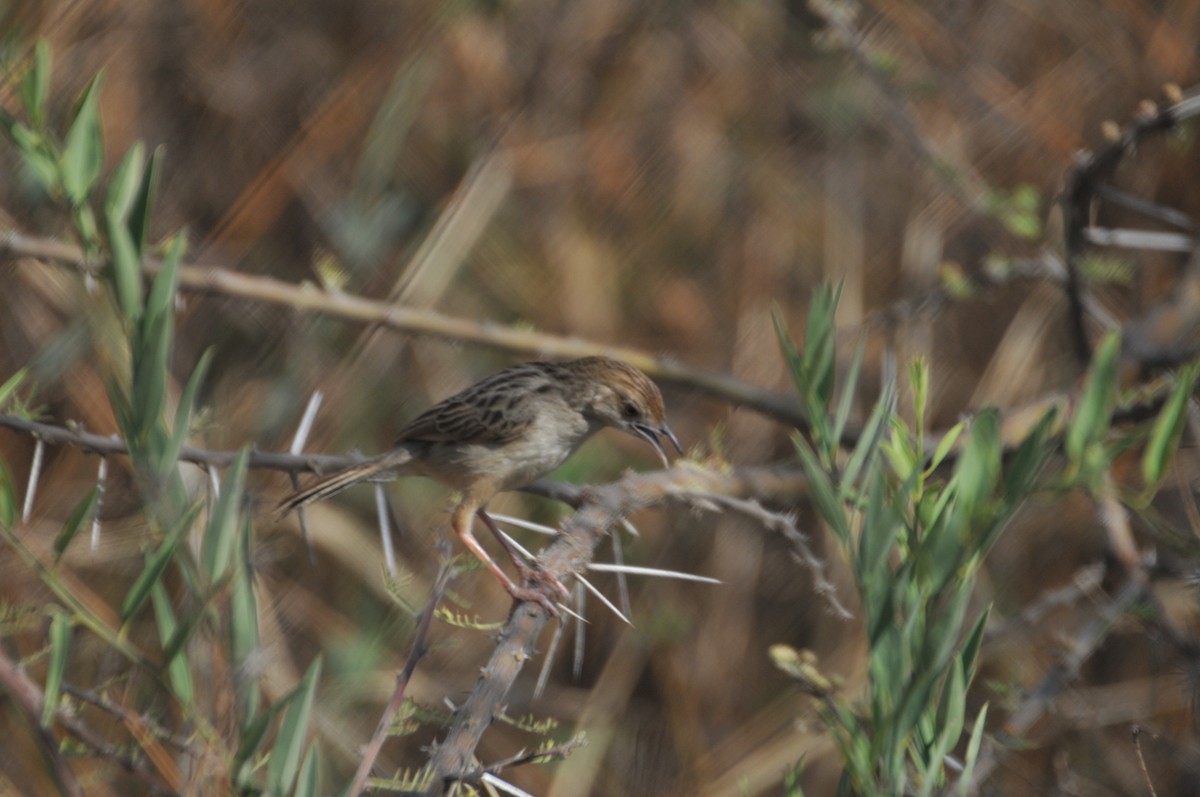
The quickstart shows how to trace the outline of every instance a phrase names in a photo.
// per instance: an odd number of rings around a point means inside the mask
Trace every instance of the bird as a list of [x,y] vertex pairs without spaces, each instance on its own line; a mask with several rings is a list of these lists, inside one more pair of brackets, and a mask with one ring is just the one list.
[[669,440],[680,455],[684,450],[667,423],[661,391],[645,373],[626,362],[607,356],[591,356],[565,361],[531,361],[506,368],[437,403],[402,428],[392,448],[368,460],[322,478],[285,498],[279,505],[282,515],[364,481],[380,481],[415,475],[430,478],[459,492],[460,498],[450,515],[450,526],[463,545],[491,571],[514,601],[535,601],[557,616],[557,608],[543,590],[517,585],[491,557],[473,535],[475,517],[498,538],[525,582],[542,583],[565,595],[569,594],[559,580],[537,567],[527,567],[486,511],[488,502],[499,492],[520,488],[553,471],[597,431],[611,427],[649,441],[666,468],[670,462],[661,440]]

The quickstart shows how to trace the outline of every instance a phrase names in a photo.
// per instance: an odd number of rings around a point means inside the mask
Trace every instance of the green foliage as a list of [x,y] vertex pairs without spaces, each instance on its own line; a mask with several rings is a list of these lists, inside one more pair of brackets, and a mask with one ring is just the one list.
[[17,505],[16,490],[11,475],[5,462],[0,459],[0,529],[10,529],[15,522],[17,515]]
[[1188,403],[1200,376],[1200,363],[1194,362],[1180,371],[1176,378],[1175,386],[1155,420],[1142,459],[1142,474],[1147,498],[1156,493],[1177,450],[1185,421]]
[[[833,395],[832,318],[836,293],[824,288],[813,297],[813,317],[829,328],[815,328],[811,317],[807,337],[818,344],[816,351],[794,347],[778,324],[782,346],[811,422],[811,436],[794,438],[815,510],[832,530],[852,568],[863,607],[868,646],[869,692],[865,712],[833,698],[833,683],[795,652],[776,661],[822,700],[819,708],[843,758],[843,791],[867,795],[934,794],[948,787],[947,757],[961,741],[967,722],[966,693],[975,672],[988,611],[968,611],[975,572],[1012,514],[1029,493],[1050,452],[1051,415],[1043,418],[1004,466],[998,413],[988,410],[953,428],[932,446],[924,428],[930,378],[924,362],[916,361],[908,369],[915,418],[912,425],[896,412],[894,387],[887,384],[848,456],[842,452],[846,399],[838,404],[832,422],[825,420]],[[967,765],[973,765],[982,728],[982,713],[971,726]],[[855,393],[861,346],[842,388],[843,397]],[[941,472],[953,453],[955,457],[949,475]]]
[[55,610],[52,614],[50,633],[50,661],[44,693],[41,721],[43,729],[49,726],[57,710],[65,673],[70,636],[70,618],[66,613]]
[[54,541],[54,548],[56,560],[61,558],[71,542],[82,528],[85,522],[89,520],[94,516],[99,502],[100,494],[100,487],[93,487],[82,500],[78,503]]
[[307,730],[309,715],[312,707],[322,660],[318,657],[311,665],[298,686],[286,699],[289,704],[283,717],[270,757],[267,779],[267,793],[281,796],[290,792],[297,776]]
[[1003,224],[1008,231],[1017,237],[1032,241],[1040,238],[1042,234],[1042,224],[1041,195],[1037,187],[1029,184],[1021,184],[1008,191],[998,188],[992,190],[985,199],[985,210]]
[[[315,747],[306,745],[306,732],[320,670],[319,658],[292,695],[264,709],[251,659],[259,644],[258,614],[249,554],[253,528],[244,497],[249,448],[242,449],[221,482],[220,493],[203,527],[198,558],[184,542],[199,524],[205,501],[187,489],[179,462],[213,353],[207,351],[196,364],[172,408],[172,362],[178,277],[188,239],[180,231],[159,248],[150,244],[150,224],[163,150],[133,144],[105,180],[100,74],[89,83],[60,133],[50,129],[47,111],[51,64],[50,49],[43,43],[36,47],[19,86],[24,118],[0,110],[0,127],[49,198],[58,201],[88,259],[104,265],[108,293],[101,293],[96,310],[124,333],[129,367],[108,376],[109,397],[142,496],[149,534],[141,569],[130,582],[120,609],[120,632],[91,609],[53,569],[45,568],[9,529],[16,519],[16,494],[6,469],[0,462],[0,527],[6,541],[40,576],[63,606],[51,609],[44,724],[51,720],[68,673],[70,626],[79,622],[138,667],[152,670],[200,734],[218,723],[204,716],[208,695],[199,694],[186,650],[195,635],[225,640],[237,679],[234,724],[239,735],[231,785],[244,794],[320,794],[319,757]],[[97,487],[82,498],[55,539],[56,562],[96,511],[101,494]],[[147,602],[151,603],[159,650],[147,658],[127,639]],[[26,373],[21,370],[0,387],[0,408],[23,415],[31,414],[21,395]]]

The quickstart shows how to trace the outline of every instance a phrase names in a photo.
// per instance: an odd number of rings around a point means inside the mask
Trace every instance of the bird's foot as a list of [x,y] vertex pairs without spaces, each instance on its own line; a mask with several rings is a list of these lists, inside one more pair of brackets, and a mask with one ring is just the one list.
[[507,590],[512,598],[518,602],[527,601],[539,604],[553,617],[560,617],[561,609],[543,589],[512,585]]
[[552,590],[565,599],[569,598],[571,593],[559,579],[535,562],[532,567],[522,564],[517,564],[518,571],[524,582],[539,585]]

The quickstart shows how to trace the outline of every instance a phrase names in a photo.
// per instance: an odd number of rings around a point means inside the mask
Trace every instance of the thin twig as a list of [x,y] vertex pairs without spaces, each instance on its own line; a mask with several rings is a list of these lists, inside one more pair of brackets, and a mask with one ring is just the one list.
[[1065,648],[1066,652],[1044,677],[1041,682],[1009,716],[1003,731],[997,738],[986,743],[975,768],[969,793],[977,793],[1011,748],[1003,742],[1011,742],[1013,748],[1024,744],[1024,737],[1063,691],[1077,678],[1081,667],[1108,637],[1120,617],[1134,604],[1148,594],[1148,587],[1144,581],[1131,578],[1114,599],[1099,609]]
[[0,687],[20,710],[51,766],[54,778],[61,792],[70,797],[83,797],[84,793],[53,735],[40,725],[45,695],[41,689],[0,646]]
[[350,786],[345,793],[354,796],[361,794],[365,788],[373,766],[404,699],[406,690],[418,663],[428,650],[428,636],[435,611],[453,574],[453,569],[448,561],[441,568],[433,586],[429,600],[419,617],[411,648],[403,668],[397,675],[395,690],[378,723],[374,733],[364,751],[357,770]]
[[[800,428],[807,428],[809,422],[794,395],[769,392],[728,375],[699,370],[669,358],[657,357],[641,350],[615,346],[446,315],[429,310],[396,305],[324,289],[311,284],[294,284],[267,277],[250,275],[216,267],[185,264],[178,267],[179,290],[215,294],[288,307],[432,337],[486,346],[527,355],[566,358],[603,354],[625,360],[658,380],[679,385],[748,408]],[[90,272],[96,269],[76,246],[9,231],[0,233],[0,256],[28,257],[65,264]],[[152,276],[161,271],[161,261],[146,258],[143,269]]]
[[[792,517],[768,510],[757,501],[709,493],[696,493],[695,496],[725,508],[735,511],[769,529],[778,532],[794,546],[796,558],[812,575],[814,591],[825,599],[832,614],[843,620],[851,619],[854,615],[838,600],[836,588],[825,576],[825,562],[813,552],[806,535],[799,530]],[[688,493],[675,496],[688,501]]]
[[[637,511],[663,503],[681,493],[709,494],[766,501],[803,487],[804,479],[798,472],[758,468],[719,471],[702,469],[685,461],[669,469],[640,474],[634,473],[608,485],[592,486],[579,495],[578,511],[563,524],[563,533],[539,558],[548,574],[561,581],[584,570],[600,542],[621,519]],[[437,776],[427,795],[443,795],[448,782],[467,777],[476,770],[472,762],[482,735],[500,712],[526,662],[534,657],[537,641],[549,617],[543,608],[532,602],[518,604],[500,634],[491,657],[468,699],[459,707],[446,737],[435,749],[430,764]]]
[[1148,789],[1150,797],[1157,797],[1157,793],[1155,789],[1147,767],[1140,742],[1141,732],[1140,726],[1135,724],[1131,730],[1135,750],[1140,767],[1142,773]]

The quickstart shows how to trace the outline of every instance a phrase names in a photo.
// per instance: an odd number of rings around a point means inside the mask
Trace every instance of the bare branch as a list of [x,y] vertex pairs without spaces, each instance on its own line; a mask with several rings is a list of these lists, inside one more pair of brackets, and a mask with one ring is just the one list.
[[[630,475],[610,484],[590,487],[580,498],[578,510],[563,526],[563,535],[541,555],[541,563],[549,574],[561,581],[582,571],[594,555],[595,549],[611,528],[632,513],[657,505],[684,492],[745,499],[768,500],[787,494],[794,496],[803,490],[806,483],[799,471],[767,468],[735,469],[724,472],[706,470],[685,462],[666,470]],[[537,640],[549,617],[539,605],[528,602],[518,604],[499,637],[493,653],[468,699],[459,708],[444,740],[436,746],[430,763],[437,777],[427,795],[443,795],[447,783],[475,772],[474,754],[485,730],[501,711],[525,663],[533,657]]]
[[349,795],[359,795],[365,788],[372,768],[390,728],[403,702],[407,687],[420,660],[428,650],[428,636],[435,611],[453,574],[453,569],[448,562],[442,566],[431,592],[430,597],[418,620],[417,627],[409,654],[401,671],[397,674],[395,690],[378,723],[374,733],[363,754],[351,785],[345,793]]
[[[603,354],[625,360],[658,380],[687,387],[802,428],[808,428],[808,420],[793,395],[773,393],[724,374],[695,369],[669,358],[654,356],[644,351],[444,315],[433,311],[406,307],[319,288],[312,284],[294,284],[267,277],[244,274],[222,268],[186,264],[178,268],[179,288],[184,291],[218,294],[327,315],[421,335],[482,345],[528,355],[568,358]],[[96,269],[76,246],[52,240],[33,237],[11,231],[0,234],[0,256],[30,257],[70,265],[92,274]],[[147,258],[143,265],[148,275],[156,275],[161,268],[161,261]]]

